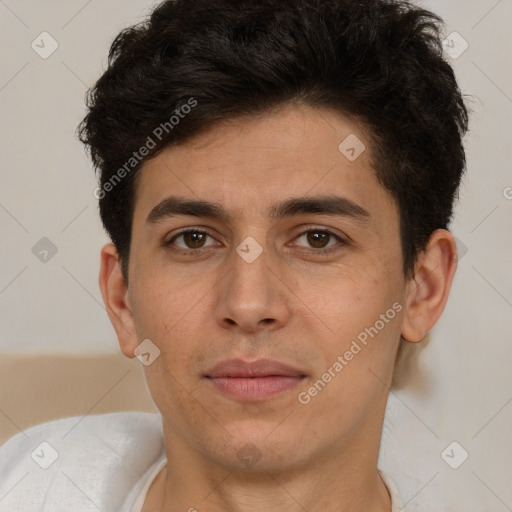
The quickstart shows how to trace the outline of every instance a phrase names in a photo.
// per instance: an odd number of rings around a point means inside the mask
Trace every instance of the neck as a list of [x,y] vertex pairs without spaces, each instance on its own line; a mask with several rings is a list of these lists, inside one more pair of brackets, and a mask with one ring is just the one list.
[[374,478],[367,482],[362,482],[358,485],[351,482],[338,480],[335,487],[321,486],[311,487],[311,480],[303,484],[302,489],[308,489],[307,493],[302,492],[298,481],[290,483],[281,481],[272,474],[257,477],[257,483],[231,479],[229,474],[208,493],[193,498],[190,490],[179,488],[168,480],[171,475],[166,467],[161,476],[165,484],[159,498],[154,500],[161,505],[156,509],[163,512],[187,511],[192,512],[224,512],[228,510],[236,512],[267,512],[270,507],[287,512],[315,512],[319,511],[354,512],[391,512],[391,500],[385,485],[378,474],[374,474]]

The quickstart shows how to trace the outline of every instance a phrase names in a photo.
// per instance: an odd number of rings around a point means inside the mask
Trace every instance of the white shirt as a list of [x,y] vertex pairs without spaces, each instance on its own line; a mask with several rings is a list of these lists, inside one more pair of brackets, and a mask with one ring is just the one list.
[[[127,412],[113,413],[60,419],[37,425],[17,434],[0,447],[0,512],[140,512],[151,484],[167,462],[163,441],[162,421],[160,413]],[[392,512],[399,512],[402,506],[398,490],[388,475],[378,470],[390,494],[392,502]],[[200,503],[190,505],[201,511]]]

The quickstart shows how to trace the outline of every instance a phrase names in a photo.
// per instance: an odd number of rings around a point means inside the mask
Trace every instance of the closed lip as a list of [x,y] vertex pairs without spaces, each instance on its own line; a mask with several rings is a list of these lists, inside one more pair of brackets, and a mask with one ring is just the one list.
[[266,359],[260,359],[253,361],[246,361],[242,359],[229,359],[218,363],[205,373],[205,377],[210,378],[251,378],[275,376],[294,377],[305,377],[306,375],[302,370],[276,360]]

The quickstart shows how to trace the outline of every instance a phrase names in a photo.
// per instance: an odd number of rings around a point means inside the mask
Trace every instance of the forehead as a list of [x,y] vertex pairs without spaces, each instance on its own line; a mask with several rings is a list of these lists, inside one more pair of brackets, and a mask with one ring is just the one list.
[[371,143],[363,125],[331,110],[287,106],[266,115],[240,118],[217,124],[206,132],[181,145],[167,148],[143,165],[137,179],[134,224],[150,221],[155,209],[169,197],[184,198],[197,203],[207,201],[216,207],[218,220],[227,221],[263,215],[271,220],[276,218],[276,213],[285,198],[330,196],[347,198],[345,206],[366,211],[373,218],[380,208],[384,212],[394,209],[394,201],[376,178],[372,164]]

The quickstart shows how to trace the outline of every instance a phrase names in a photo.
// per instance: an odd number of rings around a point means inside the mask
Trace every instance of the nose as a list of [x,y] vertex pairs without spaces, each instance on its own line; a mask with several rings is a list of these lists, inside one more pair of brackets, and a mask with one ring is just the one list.
[[238,329],[247,332],[256,332],[264,329],[275,330],[285,325],[290,316],[290,293],[277,273],[278,262],[272,262],[268,251],[264,250],[252,263],[247,261],[234,251],[232,259],[231,269],[219,284],[219,296],[216,302],[216,310],[215,314],[218,322],[222,327],[234,330]]

